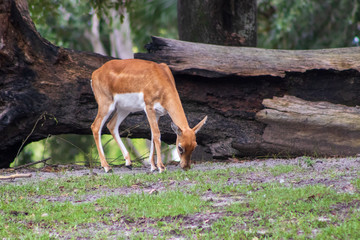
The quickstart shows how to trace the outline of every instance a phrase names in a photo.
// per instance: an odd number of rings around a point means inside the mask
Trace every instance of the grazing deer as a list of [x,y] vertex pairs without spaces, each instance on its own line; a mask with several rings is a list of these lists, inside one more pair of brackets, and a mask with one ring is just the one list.
[[[177,135],[176,145],[180,158],[180,165],[182,169],[186,170],[190,169],[191,163],[191,154],[197,145],[195,135],[206,122],[207,116],[192,129],[189,127],[175,84],[173,76],[168,66],[163,63],[159,64],[149,61],[133,59],[126,60],[112,60],[106,63],[101,67],[93,72],[91,84],[98,106],[98,113],[91,127],[102,165],[107,173],[111,168],[106,161],[101,142],[101,131],[104,124],[112,113],[115,112],[111,120],[108,122],[107,127],[118,144],[126,161],[126,166],[131,168],[131,163],[130,156],[121,139],[119,133],[119,126],[129,113],[144,110],[147,116],[151,130],[151,140],[150,155],[151,171],[155,171],[158,167],[160,172],[166,170],[161,159],[161,148],[160,133],[158,125],[158,121],[160,117],[168,113],[173,121],[171,127]],[[157,167],[155,166],[154,157],[154,144],[157,155]]]

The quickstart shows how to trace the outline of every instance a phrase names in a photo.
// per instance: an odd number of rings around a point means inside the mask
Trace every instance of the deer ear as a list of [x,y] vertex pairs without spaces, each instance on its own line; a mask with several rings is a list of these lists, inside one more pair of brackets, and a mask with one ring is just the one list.
[[195,134],[199,131],[206,122],[207,120],[207,116],[205,116],[203,120],[198,123],[192,130],[196,133]]
[[182,134],[182,131],[177,125],[172,122],[171,123],[171,127],[174,132],[179,136],[183,135]]

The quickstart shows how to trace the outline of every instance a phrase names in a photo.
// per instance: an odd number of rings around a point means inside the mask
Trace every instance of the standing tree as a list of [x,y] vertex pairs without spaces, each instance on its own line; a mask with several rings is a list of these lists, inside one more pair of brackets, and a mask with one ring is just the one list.
[[178,0],[178,21],[179,37],[181,40],[230,46],[256,46],[257,42],[256,30],[257,26],[256,21],[256,0],[210,0],[205,2],[202,0]]

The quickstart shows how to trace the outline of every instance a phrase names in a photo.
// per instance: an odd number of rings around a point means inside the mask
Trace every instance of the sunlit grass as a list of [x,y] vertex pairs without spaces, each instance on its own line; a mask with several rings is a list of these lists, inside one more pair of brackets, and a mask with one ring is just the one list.
[[[92,135],[73,135],[69,135],[49,136],[48,138],[26,145],[14,162],[10,165],[13,167],[32,162],[36,162],[45,158],[52,158],[46,163],[53,164],[72,164],[92,166],[99,166],[100,162],[96,146]],[[135,166],[140,166],[144,160],[147,160],[150,152],[148,140],[144,139],[135,139],[121,138],[126,147]],[[119,147],[111,135],[107,134],[102,134],[102,144],[107,160],[110,165],[122,165],[126,163]],[[165,143],[162,143],[162,158],[164,163],[173,160],[178,160],[177,156],[171,153],[174,147]],[[33,166],[33,167],[40,168],[44,166],[44,163],[40,163]]]

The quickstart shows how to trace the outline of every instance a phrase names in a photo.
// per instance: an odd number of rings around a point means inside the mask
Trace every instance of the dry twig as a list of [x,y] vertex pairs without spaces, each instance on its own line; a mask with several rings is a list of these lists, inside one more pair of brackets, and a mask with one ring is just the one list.
[[19,169],[24,168],[40,163],[45,162],[51,159],[50,157],[48,158],[47,158],[34,162],[26,164],[20,166],[14,167],[14,170],[18,170]]
[[33,175],[31,174],[12,174],[14,175],[4,176],[0,176],[0,180],[9,180],[17,178],[29,178]]

